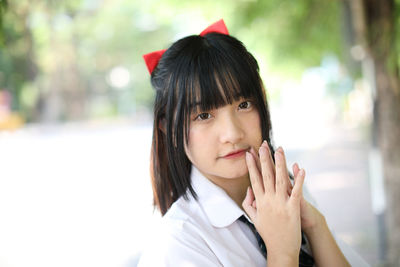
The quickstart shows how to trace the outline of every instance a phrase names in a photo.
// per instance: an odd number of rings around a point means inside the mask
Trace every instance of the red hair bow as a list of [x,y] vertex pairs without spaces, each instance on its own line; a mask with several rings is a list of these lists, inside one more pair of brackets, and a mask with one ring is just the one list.
[[[147,66],[149,73],[151,74],[157,65],[159,61],[166,49],[162,49],[164,50],[160,50],[156,51],[143,55],[143,57]],[[209,33],[214,32],[220,33],[224,34],[229,35],[228,29],[227,28],[223,20],[223,19],[220,20],[212,24],[200,33],[200,36],[203,36]]]

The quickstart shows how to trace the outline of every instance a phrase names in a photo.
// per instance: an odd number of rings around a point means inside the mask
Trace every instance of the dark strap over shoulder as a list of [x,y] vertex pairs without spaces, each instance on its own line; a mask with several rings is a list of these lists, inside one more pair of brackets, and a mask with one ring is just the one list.
[[[311,267],[315,266],[314,260],[312,256],[307,253],[303,248],[304,245],[306,245],[306,240],[304,236],[304,233],[302,231],[302,245],[300,249],[299,258],[299,267]],[[267,252],[265,244],[263,240],[257,231],[252,223],[248,221],[246,217],[243,215],[238,219],[241,221],[247,224],[255,235],[257,240],[258,245],[261,251],[265,258],[267,258]]]

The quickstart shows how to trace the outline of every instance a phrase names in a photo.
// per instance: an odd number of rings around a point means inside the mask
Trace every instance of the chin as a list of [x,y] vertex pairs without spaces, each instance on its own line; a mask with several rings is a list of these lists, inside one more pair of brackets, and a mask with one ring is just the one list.
[[245,168],[231,168],[231,169],[226,171],[224,175],[221,175],[221,176],[229,179],[233,179],[242,177],[248,174],[248,170],[247,167],[243,167]]

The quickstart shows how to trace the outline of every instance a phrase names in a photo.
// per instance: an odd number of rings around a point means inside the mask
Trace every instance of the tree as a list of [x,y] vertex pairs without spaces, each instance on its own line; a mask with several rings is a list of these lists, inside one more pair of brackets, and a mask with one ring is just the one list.
[[5,0],[0,0],[0,46],[2,42],[3,44],[3,33],[2,35],[3,31],[2,32],[3,25],[3,15],[7,6],[7,1]]
[[[23,109],[19,100],[21,96],[21,88],[25,86],[27,82],[33,81],[37,74],[37,67],[34,61],[34,51],[32,34],[25,22],[29,13],[29,6],[25,5],[21,5],[21,8],[17,10],[12,9],[13,3],[9,3],[6,1],[0,1],[0,90],[4,89],[10,92],[12,96],[12,109]],[[11,17],[16,19],[11,21],[7,20]]]
[[[388,266],[400,266],[400,210],[397,206],[400,201],[400,108],[399,55],[400,43],[398,31],[400,4],[399,0],[345,0],[341,2],[305,0],[295,1],[260,1],[248,4],[241,10],[245,21],[252,25],[257,22],[265,27],[259,31],[263,37],[271,19],[280,26],[276,27],[277,34],[272,36],[275,44],[272,49],[286,63],[294,60],[303,67],[321,58],[322,53],[327,50],[335,52],[346,62],[349,68],[357,64],[348,60],[349,56],[348,49],[352,46],[357,45],[362,47],[366,55],[363,60],[372,68],[371,77],[364,77],[373,82],[372,88],[376,88],[374,95],[374,124],[377,143],[381,151],[386,192],[386,202],[387,248],[386,261]],[[354,75],[361,75],[356,71],[349,71]],[[270,31],[267,38],[271,38]]]
[[350,3],[353,19],[353,23],[357,38],[358,43],[364,47],[368,57],[372,60],[374,68],[374,76],[372,80],[376,81],[374,87],[376,88],[375,105],[376,114],[375,119],[377,127],[377,142],[382,155],[387,207],[386,208],[387,242],[387,249],[386,262],[387,266],[400,266],[400,209],[397,207],[400,202],[400,99],[399,66],[399,43],[398,27],[399,19],[398,15],[399,9],[399,1],[391,0],[346,0]]
[[[119,0],[115,1],[85,1],[81,0],[65,1],[43,0],[29,0],[9,1],[5,6],[5,0],[0,0],[0,90],[10,91],[14,103],[12,109],[20,114],[29,122],[74,120],[119,115],[130,115],[137,109],[141,110],[152,105],[153,93],[147,80],[140,77],[148,77],[141,55],[148,51],[149,45],[160,46],[160,36],[166,36],[171,31],[166,22],[150,19],[155,25],[145,25],[149,20],[145,15],[152,12],[152,7],[136,1]],[[114,86],[110,81],[110,72],[117,67],[122,67],[130,73],[130,82],[123,88]]]

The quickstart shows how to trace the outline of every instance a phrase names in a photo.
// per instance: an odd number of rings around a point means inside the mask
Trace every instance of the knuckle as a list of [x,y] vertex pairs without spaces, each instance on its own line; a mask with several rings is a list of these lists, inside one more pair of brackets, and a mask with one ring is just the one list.
[[299,191],[292,191],[292,195],[291,193],[292,198],[296,198],[296,199],[300,197],[300,195],[301,195]]
[[284,185],[285,183],[284,179],[280,178],[281,179],[277,179],[276,183],[278,184],[276,185]]

